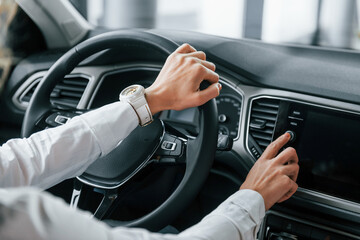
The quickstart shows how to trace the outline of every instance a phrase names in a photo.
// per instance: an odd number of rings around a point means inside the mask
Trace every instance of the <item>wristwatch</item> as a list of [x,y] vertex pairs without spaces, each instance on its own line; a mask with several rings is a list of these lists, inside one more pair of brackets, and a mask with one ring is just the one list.
[[143,86],[139,85],[131,85],[123,90],[120,94],[119,98],[121,102],[128,102],[133,108],[137,114],[139,119],[140,126],[145,126],[149,124],[153,121],[153,118],[149,107],[145,97],[145,90]]

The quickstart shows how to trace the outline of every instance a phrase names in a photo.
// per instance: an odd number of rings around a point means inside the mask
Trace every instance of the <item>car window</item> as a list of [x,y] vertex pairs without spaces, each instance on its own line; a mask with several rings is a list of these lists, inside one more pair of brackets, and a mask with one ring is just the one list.
[[360,1],[356,0],[350,1],[326,0],[184,0],[180,1],[176,0],[70,0],[93,25],[111,28],[128,28],[139,27],[143,28],[180,29],[200,32],[234,38],[247,38],[256,39],[268,42],[281,43],[301,44],[325,47],[332,47],[350,49],[360,49],[359,29]]

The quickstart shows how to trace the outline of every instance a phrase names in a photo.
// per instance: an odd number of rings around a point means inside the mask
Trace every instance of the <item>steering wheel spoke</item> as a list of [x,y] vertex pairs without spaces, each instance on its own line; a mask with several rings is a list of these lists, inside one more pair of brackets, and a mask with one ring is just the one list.
[[[102,199],[98,206],[93,214],[94,217],[100,220],[108,214],[114,202],[118,197],[118,189],[101,189],[93,188],[95,189],[93,190],[102,195]],[[82,192],[83,187],[83,183],[76,179],[75,178],[72,196],[70,202],[70,207],[73,208],[78,208],[79,202]]]

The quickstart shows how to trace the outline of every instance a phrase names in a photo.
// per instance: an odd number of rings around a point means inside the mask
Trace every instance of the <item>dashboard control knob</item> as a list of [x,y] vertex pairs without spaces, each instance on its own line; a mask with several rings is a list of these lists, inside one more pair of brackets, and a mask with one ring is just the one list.
[[227,118],[225,114],[221,114],[218,116],[218,120],[221,124],[222,123],[226,122]]
[[295,141],[296,140],[296,136],[295,132],[294,132],[290,130],[289,130],[285,132],[290,134],[290,138],[289,143],[291,143]]

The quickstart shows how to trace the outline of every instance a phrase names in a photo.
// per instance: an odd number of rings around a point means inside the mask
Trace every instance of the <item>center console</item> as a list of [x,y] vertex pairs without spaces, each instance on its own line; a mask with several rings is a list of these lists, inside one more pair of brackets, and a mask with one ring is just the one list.
[[[292,141],[287,145],[294,147],[298,153],[300,170],[298,181],[299,187],[360,203],[360,115],[350,112],[304,103],[289,100],[260,98],[252,101],[252,109],[251,118],[249,126],[249,138],[248,143],[250,151],[256,158],[260,156],[266,145],[287,131],[291,132],[293,136]],[[265,133],[268,133],[268,142],[264,143]]]
[[294,140],[289,144],[297,150],[300,160],[299,164],[301,170],[299,176],[298,183],[300,187],[321,192],[338,197],[354,201],[360,203],[360,197],[360,116],[352,113],[294,102],[282,101],[274,134],[274,140],[287,130],[294,132]]
[[360,113],[288,99],[273,97],[258,97],[251,100],[246,140],[247,150],[255,159],[259,158],[267,146],[274,140],[287,131],[291,132],[292,138],[286,147],[290,146],[295,148],[299,157],[300,170],[297,182],[299,186],[298,194],[279,206],[275,206],[273,211],[268,212],[263,223],[258,239],[272,240],[303,239],[327,240],[340,239],[360,239],[360,173]]

